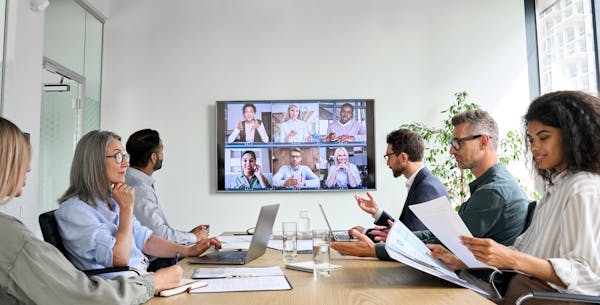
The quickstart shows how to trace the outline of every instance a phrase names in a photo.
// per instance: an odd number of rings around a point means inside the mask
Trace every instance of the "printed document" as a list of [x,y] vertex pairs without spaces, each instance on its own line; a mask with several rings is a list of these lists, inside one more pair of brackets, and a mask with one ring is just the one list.
[[396,221],[390,230],[386,242],[386,250],[391,258],[413,268],[477,292],[487,297],[494,295],[489,290],[459,278],[455,273],[444,265],[440,261],[429,256],[430,251],[423,242],[416,237],[408,228],[399,221]]
[[452,207],[447,197],[443,196],[436,199],[423,203],[408,206],[427,228],[453,253],[459,258],[470,268],[489,268],[496,269],[478,261],[470,251],[460,242],[459,235],[472,237],[472,235],[460,217]]
[[208,268],[202,267],[196,268],[192,278],[200,278],[207,282],[207,286],[189,291],[192,293],[221,292],[246,291],[288,290],[292,289],[280,267],[274,266],[272,267],[261,267],[217,268]]

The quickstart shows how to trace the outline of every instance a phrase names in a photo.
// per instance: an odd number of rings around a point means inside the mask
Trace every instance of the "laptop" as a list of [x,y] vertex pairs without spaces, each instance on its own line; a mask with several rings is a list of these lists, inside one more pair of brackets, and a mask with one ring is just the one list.
[[271,205],[267,205],[262,207],[258,218],[254,233],[251,240],[248,250],[236,251],[216,251],[200,257],[191,258],[188,263],[197,264],[214,264],[237,265],[242,265],[251,261],[263,255],[266,251],[268,242],[272,233],[273,226],[279,206],[279,204],[275,204]]
[[325,220],[326,224],[332,235],[332,239],[335,241],[354,241],[358,240],[348,234],[348,232],[344,230],[334,231],[332,228],[324,210],[324,208],[321,203],[318,203],[319,207]]

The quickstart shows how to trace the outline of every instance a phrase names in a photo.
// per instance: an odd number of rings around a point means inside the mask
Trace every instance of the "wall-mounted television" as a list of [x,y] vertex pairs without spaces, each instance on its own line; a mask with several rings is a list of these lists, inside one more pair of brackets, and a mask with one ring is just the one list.
[[362,189],[371,190],[376,188],[375,173],[375,160],[374,99],[316,99],[314,100],[251,100],[217,101],[216,110],[218,192],[311,191],[333,191]]

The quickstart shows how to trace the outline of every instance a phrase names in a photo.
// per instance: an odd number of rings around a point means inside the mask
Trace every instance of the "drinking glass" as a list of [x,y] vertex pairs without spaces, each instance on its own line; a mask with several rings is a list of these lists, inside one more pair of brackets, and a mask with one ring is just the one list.
[[283,222],[282,224],[283,258],[284,262],[288,263],[293,261],[297,255],[297,226],[296,222]]
[[324,277],[329,277],[331,272],[330,263],[330,248],[331,234],[329,230],[312,230],[313,256],[313,262],[314,266],[313,273],[313,277],[316,279]]

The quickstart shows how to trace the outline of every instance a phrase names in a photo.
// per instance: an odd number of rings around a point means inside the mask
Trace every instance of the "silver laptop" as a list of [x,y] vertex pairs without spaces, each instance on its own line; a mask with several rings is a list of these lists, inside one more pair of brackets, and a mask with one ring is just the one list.
[[273,226],[279,206],[279,203],[262,207],[258,218],[254,233],[251,240],[248,250],[234,251],[216,251],[203,256],[190,259],[188,263],[197,264],[219,264],[242,265],[255,259],[261,256],[265,253],[269,239],[272,233]]
[[334,231],[332,228],[324,210],[324,208],[321,203],[318,203],[319,207],[325,220],[326,224],[332,235],[332,237],[334,241],[354,241],[358,240],[354,238],[349,235],[347,231],[343,230]]

